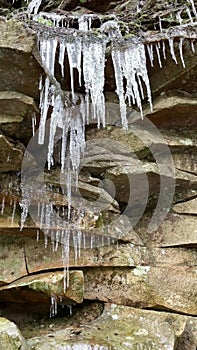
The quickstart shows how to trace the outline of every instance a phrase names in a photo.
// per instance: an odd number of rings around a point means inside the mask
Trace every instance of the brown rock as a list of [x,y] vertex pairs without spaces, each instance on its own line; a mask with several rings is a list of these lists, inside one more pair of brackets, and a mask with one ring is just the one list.
[[83,301],[83,275],[82,271],[70,271],[69,274],[69,283],[67,279],[68,286],[64,291],[64,283],[65,275],[63,272],[45,273],[37,275],[29,276],[24,277],[8,285],[0,287],[0,297],[2,302],[29,303],[31,299],[31,303],[50,303],[51,298],[54,297],[57,303],[60,302],[61,304],[80,303]]
[[0,170],[1,172],[5,172],[21,170],[21,166],[23,157],[24,147],[18,142],[14,143],[10,140],[7,139],[4,135],[0,134],[0,147],[1,151],[0,158]]
[[160,267],[140,266],[133,269],[129,268],[121,269],[123,268],[108,268],[104,270],[100,268],[88,269],[84,272],[84,284],[85,288],[84,293],[84,298],[93,300],[96,299],[107,302],[144,308],[164,309],[193,315],[197,314],[196,294],[197,288],[196,272],[195,268],[177,267]]
[[188,200],[188,201],[176,204],[173,208],[174,212],[178,213],[179,214],[197,214],[197,198],[193,198],[195,199]]
[[29,348],[25,340],[17,326],[12,322],[4,318],[0,318],[0,338],[1,350],[19,350],[17,349],[24,350],[28,350]]
[[20,140],[26,143],[32,135],[32,117],[36,115],[35,113],[38,111],[34,101],[31,97],[19,93],[8,91],[0,91],[0,129],[2,133],[9,137]]
[[0,77],[0,91],[15,91],[32,97],[38,99],[39,95],[38,84],[40,75],[43,71],[34,57],[33,52],[36,46],[35,37],[34,33],[25,29],[23,25],[19,22],[14,20],[8,21],[0,21],[0,30],[2,34],[0,40],[0,64],[1,68]]
[[145,216],[136,231],[140,236],[143,241],[149,246],[158,246],[163,247],[193,245],[197,244],[197,233],[196,229],[197,225],[197,219],[195,216],[187,215],[182,215],[171,213],[169,213],[162,225],[154,232],[152,233],[147,230],[150,219],[148,216]]

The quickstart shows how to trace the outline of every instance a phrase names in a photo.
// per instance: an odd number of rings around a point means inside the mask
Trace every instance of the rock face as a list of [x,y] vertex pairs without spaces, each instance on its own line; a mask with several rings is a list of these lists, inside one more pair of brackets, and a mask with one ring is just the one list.
[[13,350],[28,350],[29,348],[25,340],[17,327],[14,323],[7,320],[3,318],[0,318],[0,337],[1,347],[2,349]]
[[[188,349],[194,349],[196,338],[196,322],[193,323],[192,318],[188,319],[184,316],[141,310],[137,310],[130,307],[118,306],[114,304],[107,304],[101,317],[91,323],[88,327],[82,326],[81,328],[80,335],[74,334],[70,341],[70,330],[55,332],[53,338],[46,337],[42,338],[36,337],[28,341],[31,348],[38,350],[53,349],[55,345],[60,349],[80,349],[80,347],[84,349],[100,349],[104,350],[115,349],[125,350],[126,348],[139,349],[139,347],[144,350],[148,348],[153,349],[160,349],[164,350],[171,349],[187,349],[183,346],[188,346]],[[192,339],[192,343],[184,345],[187,329],[190,329],[190,334]]]
[[[148,350],[196,350],[197,280],[196,276],[197,248],[197,62],[196,42],[197,38],[195,0],[172,5],[172,1],[99,1],[42,1],[38,8],[36,2],[29,2],[28,15],[19,8],[28,6],[26,1],[1,1],[0,36],[0,316],[0,343],[3,350],[73,350],[77,349],[98,350]],[[130,96],[134,105],[127,108],[128,131],[121,127],[120,113],[124,119],[125,98]],[[90,116],[96,111],[103,119],[103,99],[105,99],[106,127],[97,128],[96,119]],[[133,59],[129,67],[124,66],[129,47],[133,53],[137,47],[138,60]],[[153,109],[146,105],[149,98],[149,81],[152,91]],[[89,119],[86,123],[89,99],[94,102]],[[15,325],[5,318],[18,322],[27,342]],[[101,46],[107,42],[105,56],[100,55]],[[74,180],[77,168],[79,172],[78,182]],[[80,124],[78,116],[81,114],[84,124]],[[66,172],[61,167],[65,160]],[[134,74],[129,86],[130,73]],[[95,51],[94,62],[90,61]],[[84,134],[87,142],[84,149]],[[40,43],[36,43],[38,32]],[[42,148],[42,137],[46,141]],[[41,56],[46,59],[44,65]]]

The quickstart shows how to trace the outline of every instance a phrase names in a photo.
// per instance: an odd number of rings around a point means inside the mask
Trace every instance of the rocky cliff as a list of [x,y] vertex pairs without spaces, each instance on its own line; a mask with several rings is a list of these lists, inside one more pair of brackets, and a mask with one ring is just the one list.
[[[35,1],[0,1],[0,146],[0,204],[0,338],[3,350],[86,349],[150,349],[195,350],[197,346],[197,280],[196,276],[197,250],[197,65],[196,27],[197,14],[195,1],[99,1]],[[19,326],[21,333],[13,322]]]

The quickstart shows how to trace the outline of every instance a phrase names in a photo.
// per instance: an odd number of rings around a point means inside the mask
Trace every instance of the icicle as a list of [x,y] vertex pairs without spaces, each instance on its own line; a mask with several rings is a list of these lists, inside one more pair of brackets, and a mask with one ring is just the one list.
[[101,122],[104,127],[105,125],[105,100],[103,90],[104,90],[105,78],[104,76],[105,60],[106,43],[104,40],[100,41],[91,41],[87,39],[83,41],[83,71],[85,86],[86,94],[90,95],[93,109],[93,118],[97,120],[99,128]]
[[194,40],[191,40],[191,48],[193,53],[195,53],[195,51]]
[[19,203],[22,210],[21,217],[21,221],[20,230],[21,232],[23,228],[28,214],[29,207],[31,203],[31,199],[30,198],[26,199],[28,198],[23,198],[21,202]]
[[151,65],[152,68],[154,65],[153,61],[154,63],[153,45],[151,42],[151,44],[147,44],[147,50],[148,52]]
[[51,294],[51,299],[50,314],[50,318],[51,318],[57,315],[57,300],[56,296],[52,295]]
[[75,231],[71,234],[73,235],[73,239],[74,255],[74,259],[75,265],[77,264],[78,256],[78,245],[77,232]]
[[[120,52],[116,50],[116,54],[115,55],[112,49],[112,57],[114,65],[116,80],[116,85],[119,85],[117,90],[120,100],[120,104],[122,104],[121,99],[125,98],[124,97],[123,78],[124,76],[126,80],[126,90],[125,99],[126,97],[129,101],[130,97],[137,105],[141,113],[142,118],[143,116],[141,98],[144,95],[140,96],[140,87],[139,80],[145,84],[147,95],[151,110],[152,110],[152,101],[150,85],[148,76],[146,68],[146,60],[145,49],[144,44],[138,43],[129,47]],[[126,117],[124,109],[124,117]]]
[[32,134],[34,138],[35,133],[36,119],[35,113],[32,118]]
[[181,61],[184,68],[185,68],[185,64],[183,56],[183,40],[185,39],[181,38],[180,37],[179,45],[179,49]]
[[169,39],[170,54],[171,52],[172,59],[176,62],[174,63],[178,64],[175,54],[174,47],[174,42],[173,38],[169,38],[168,41]]
[[42,1],[43,0],[32,0],[29,4],[27,9],[27,13],[30,14],[37,14]]
[[51,202],[50,204],[46,204],[45,215],[45,220],[46,230],[49,230],[51,226],[51,218],[53,211],[53,205]]
[[112,57],[114,68],[115,74],[116,88],[116,92],[119,97],[120,112],[121,116],[122,125],[123,129],[128,129],[128,125],[126,111],[126,106],[124,94],[123,77],[123,75],[121,65],[121,60],[122,60],[120,51],[117,49],[113,49],[112,52]]
[[52,76],[54,76],[55,63],[55,59],[57,47],[57,44],[58,42],[56,38],[49,38],[49,39],[41,41],[40,44],[40,51],[41,57],[46,67]]
[[45,250],[47,248],[48,244],[48,232],[44,232],[44,244]]
[[71,199],[72,183],[72,179],[71,174],[70,163],[68,167],[67,178],[67,193],[68,209],[68,220],[70,220],[71,214]]
[[80,258],[81,254],[81,246],[82,236],[82,232],[79,230],[77,233],[78,248],[78,258]]
[[180,25],[181,25],[183,21],[181,17],[181,14],[182,10],[181,10],[177,12],[176,15],[176,19],[179,21]]
[[59,63],[61,67],[61,74],[63,78],[64,76],[64,62],[65,52],[66,46],[64,41],[62,42],[60,42],[59,53]]
[[40,221],[40,229],[42,229],[44,221],[45,211],[45,203],[42,203],[41,206]]
[[[47,117],[48,110],[50,103],[50,94],[49,94],[51,86],[50,81],[48,75],[45,79],[45,83],[44,87],[42,87],[40,95],[40,103],[41,115],[39,131],[38,141],[39,145],[44,143],[45,129],[45,125]],[[51,39],[51,38],[47,40],[45,39],[40,39],[39,43],[40,49],[40,54],[43,62],[51,75],[54,76],[55,60],[57,45],[57,39]],[[40,85],[41,87],[41,82]]]
[[70,304],[71,305],[67,305],[67,306],[69,309],[70,315],[72,315],[72,305]]
[[71,84],[71,88],[73,100],[74,100],[74,81],[73,70],[75,67],[78,71],[79,79],[79,84],[81,87],[81,61],[82,49],[82,45],[81,38],[76,37],[74,41],[70,43],[67,43],[66,45],[68,56],[70,71]]
[[68,125],[64,125],[62,132],[62,136],[61,153],[61,169],[62,173],[64,173],[65,167],[65,161],[67,145],[68,128]]
[[54,104],[53,109],[51,116],[50,123],[50,131],[48,149],[48,153],[47,158],[48,164],[48,168],[50,171],[50,167],[53,166],[53,153],[55,141],[55,136],[56,130],[58,126],[62,127],[62,122],[64,118],[64,107],[62,99],[60,95],[57,95],[54,100]]
[[4,213],[5,205],[5,197],[3,197],[1,205],[1,215],[5,214]]
[[82,31],[88,31],[89,29],[89,23],[88,18],[84,15],[82,15],[78,20],[79,30]]
[[48,112],[49,104],[49,93],[50,83],[48,75],[45,79],[45,82],[44,91],[41,91],[40,105],[41,111],[41,115],[39,127],[38,143],[41,144],[45,143],[44,142],[45,132],[45,126]]
[[36,239],[37,243],[39,241],[39,237],[40,233],[38,228],[37,230]]
[[159,52],[160,47],[160,43],[158,43],[160,42],[156,43],[155,47],[156,45],[156,49],[158,60],[158,62],[161,69],[162,67],[161,59],[160,54],[160,50]]
[[72,165],[72,169],[77,173],[80,163],[80,156],[82,152],[83,154],[85,147],[85,132],[83,123],[82,119],[80,115],[76,115],[75,119],[73,115],[73,117],[71,121],[70,132],[70,145],[69,150],[71,163]]
[[194,2],[193,0],[188,0],[188,3],[189,1],[192,7],[192,10],[196,18],[197,18],[197,13]]
[[64,269],[64,291],[66,290],[69,285],[69,253],[70,235],[70,231],[68,230],[63,231],[62,229],[62,237],[61,241],[62,247],[62,258]]
[[166,50],[165,41],[162,42],[162,46],[163,56],[166,61]]
[[159,15],[159,24],[160,32],[163,32],[162,23],[161,17]]
[[86,235],[87,234],[83,233],[83,248],[86,249]]
[[56,235],[55,240],[56,241],[55,250],[56,252],[58,249],[58,247],[60,239],[60,230],[57,230],[55,234]]
[[50,232],[50,236],[52,247],[53,254],[55,251],[55,234],[53,230]]
[[11,220],[11,225],[13,225],[14,221],[15,214],[16,208],[16,201],[14,200],[13,208]]
[[94,243],[94,236],[91,236],[90,241],[90,249],[93,249]]
[[136,72],[139,79],[140,79],[144,82],[146,87],[147,95],[151,110],[152,110],[152,101],[150,85],[148,76],[146,68],[146,60],[145,49],[144,45],[140,43],[140,44],[129,47],[124,51],[124,58],[122,68],[127,82],[126,87],[126,97],[134,95],[135,100],[141,112],[142,117],[143,115],[141,102],[141,98],[139,92],[139,85],[137,84],[136,77]]

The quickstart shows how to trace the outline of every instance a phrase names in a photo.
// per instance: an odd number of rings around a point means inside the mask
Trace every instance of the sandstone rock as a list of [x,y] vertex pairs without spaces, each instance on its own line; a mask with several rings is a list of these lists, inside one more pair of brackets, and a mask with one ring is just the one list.
[[[168,188],[168,191],[175,191],[179,192],[186,187],[196,189],[197,185],[197,178],[195,175],[191,174],[178,170],[176,170],[176,175],[172,163],[168,167],[164,159],[164,166],[160,165],[160,170],[156,163],[146,162],[141,163],[135,162],[133,165],[128,157],[128,161],[120,164],[111,168],[107,169],[106,173],[105,178],[111,181],[115,185],[116,189],[116,199],[121,202],[125,202],[130,204],[137,203],[144,199],[147,199],[149,195],[153,195],[160,191],[160,177],[162,177]],[[174,189],[174,179],[176,183]]]
[[31,349],[38,350],[52,350],[56,348],[59,350],[75,350],[79,349],[88,350],[108,350],[112,349],[110,345],[110,348],[107,343],[101,339],[84,339],[76,341],[74,340],[69,340],[69,336],[62,331],[59,332],[56,332],[55,337],[54,339],[44,338],[33,338],[29,340],[28,339],[28,343],[31,348]]
[[26,143],[32,135],[33,131],[32,130],[32,119],[35,114],[38,110],[33,99],[33,98],[16,92],[10,91],[0,91],[0,128],[1,132],[7,136],[21,141]]
[[185,215],[181,214],[181,215],[173,213],[169,213],[167,217],[163,223],[156,231],[152,233],[147,230],[150,219],[146,216],[143,218],[141,223],[139,227],[136,231],[140,236],[144,243],[148,245],[164,247],[173,246],[177,246],[196,245],[197,243],[196,226],[197,228],[197,217],[190,215]]
[[3,172],[16,171],[21,169],[21,167],[23,156],[24,148],[18,142],[14,144],[4,136],[5,135],[0,134],[0,147],[1,151],[0,160],[0,171]]
[[173,207],[173,211],[179,214],[197,214],[197,198],[196,198],[189,200],[185,202],[179,203],[178,203]]
[[0,77],[0,91],[15,91],[34,98],[38,99],[39,95],[38,87],[39,79],[40,75],[43,71],[34,56],[33,52],[36,46],[35,43],[35,36],[33,32],[26,30],[22,24],[19,21],[12,20],[8,21],[0,21],[0,30],[2,34],[0,40],[0,64],[1,68]]
[[[193,350],[197,340],[195,331],[196,323],[195,318],[173,314],[165,312],[157,312],[135,309],[131,307],[120,306],[113,304],[107,304],[102,315],[98,318],[88,324],[81,325],[79,334],[73,330],[66,329],[53,332],[53,337],[48,336],[40,337],[36,337],[28,340],[29,346],[36,350],[44,350],[57,348],[61,350],[65,349],[70,350],[78,349],[83,346],[83,349],[96,350],[120,350],[131,349],[135,350],[140,349],[145,350],[149,348],[156,350],[156,349],[167,350],[167,349],[186,350],[186,347],[180,348],[184,343],[184,333],[188,335],[187,344],[189,350]],[[185,330],[189,327],[189,333]],[[179,347],[177,341],[179,339]],[[191,325],[188,327],[187,324]]]
[[[153,111],[151,114],[147,111],[145,114],[157,127],[162,128],[169,128],[179,129],[181,128],[190,129],[190,130],[196,127],[196,121],[197,107],[196,98],[194,97],[178,96],[162,96],[155,100],[154,101],[154,106]],[[185,117],[187,114],[187,118]]]
[[2,318],[0,318],[0,338],[1,350],[26,350],[30,349],[26,342],[17,326],[12,322],[6,319]]
[[[154,248],[141,246],[128,243],[123,244],[119,242],[118,244],[102,246],[90,249],[90,248],[85,249],[81,246],[80,255],[76,260],[74,248],[70,246],[69,257],[69,266],[81,268],[90,267],[125,267],[148,266],[164,266],[171,268],[174,266],[186,266],[193,267],[196,263],[197,253],[195,249],[178,248]],[[40,233],[40,239],[36,241],[36,231],[34,237],[24,236],[30,232],[12,234],[8,234],[3,231],[0,235],[0,249],[2,258],[0,279],[2,283],[10,283],[26,275],[28,270],[29,273],[39,273],[43,271],[47,271],[53,269],[62,269],[64,266],[62,258],[62,247],[60,244],[57,250],[54,250],[54,244],[49,240],[46,247],[46,239]]]
[[84,298],[93,300],[95,299],[107,302],[143,308],[151,308],[163,310],[168,310],[193,315],[197,315],[196,293],[197,289],[196,274],[195,268],[177,267],[160,267],[140,266],[133,269],[129,268],[108,268],[104,270],[100,268],[89,269],[84,272]]
[[8,285],[0,287],[0,297],[2,302],[29,303],[30,301],[35,304],[40,303],[50,304],[51,298],[55,298],[56,302],[61,304],[80,303],[83,301],[83,273],[80,271],[71,271],[69,274],[69,284],[68,288],[64,291],[64,282],[65,274],[61,272],[48,273],[38,274],[40,275],[27,276],[12,283]]
[[[194,174],[197,175],[197,164],[196,166],[197,153],[196,149],[195,149],[188,147],[186,148],[182,152],[180,151],[172,151],[173,160],[176,168],[186,172],[189,172]],[[189,141],[191,140],[189,139],[188,139]]]
[[6,235],[3,236],[0,234],[1,247],[0,252],[0,285],[3,284],[10,283],[14,280],[26,275],[27,273],[26,265],[25,261],[24,242],[20,237],[17,237],[17,238],[14,243],[12,236]]

